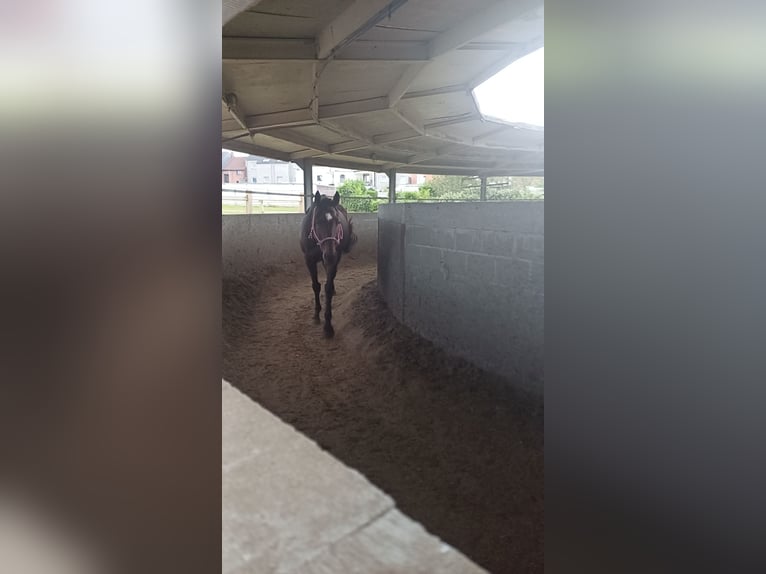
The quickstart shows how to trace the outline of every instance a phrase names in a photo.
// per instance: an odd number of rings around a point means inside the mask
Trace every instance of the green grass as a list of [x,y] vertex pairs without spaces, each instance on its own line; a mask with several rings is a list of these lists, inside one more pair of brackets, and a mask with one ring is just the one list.
[[[258,205],[254,205],[252,208],[252,214],[271,213],[303,213],[303,210],[299,207],[292,208],[280,206],[266,206],[262,207]],[[222,215],[242,214],[246,214],[246,205],[232,205],[222,204]]]

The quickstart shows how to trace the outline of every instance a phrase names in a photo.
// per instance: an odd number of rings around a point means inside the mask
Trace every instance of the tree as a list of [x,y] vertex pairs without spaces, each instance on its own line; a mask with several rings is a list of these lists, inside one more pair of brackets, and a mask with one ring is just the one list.
[[377,190],[369,188],[360,180],[347,180],[337,190],[341,197],[341,202],[349,212],[376,212],[378,208]]
[[433,195],[433,188],[427,183],[425,183],[419,187],[418,191],[414,192],[397,192],[397,200],[402,200],[403,202],[429,200]]
[[[445,200],[478,200],[480,196],[480,178],[472,176],[438,176],[421,186],[418,194],[428,193],[428,196],[412,196],[413,200],[429,197]],[[487,198],[491,200],[544,199],[544,177],[528,177],[514,176],[512,177],[487,177]]]
[[399,192],[396,197],[405,202],[410,201],[420,201],[433,199],[440,200],[460,200],[479,199],[479,180],[476,178],[460,176],[437,176],[420,185],[417,192]]
[[510,177],[488,178],[488,199],[502,200],[525,199],[544,199],[544,178],[540,177],[532,177],[514,176]]
[[432,197],[439,199],[450,200],[458,200],[479,199],[479,195],[478,179],[473,177],[455,176],[436,176],[426,184],[430,186]]

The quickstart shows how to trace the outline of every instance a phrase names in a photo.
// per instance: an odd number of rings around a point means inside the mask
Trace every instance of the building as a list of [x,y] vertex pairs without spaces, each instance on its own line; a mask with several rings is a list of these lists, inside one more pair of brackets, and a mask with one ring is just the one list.
[[[247,183],[303,183],[303,170],[295,163],[256,156],[247,156],[246,161]],[[349,180],[356,179],[362,179],[361,172],[356,172],[352,170],[315,165],[313,169],[314,185],[324,187],[339,187]]]
[[[303,170],[295,163],[257,156],[237,157],[231,152],[223,151],[222,156],[222,183],[275,184],[295,184],[303,182]],[[382,193],[388,193],[388,176],[384,173],[337,168],[318,165],[313,165],[313,185],[323,193],[327,193],[351,180],[362,180],[366,186],[377,190]],[[397,173],[397,189],[415,190],[432,176],[425,175]]]
[[228,160],[222,156],[222,183],[247,183],[246,172],[246,164],[245,158],[231,155]]
[[313,168],[314,183],[318,185],[324,185],[334,187],[341,187],[346,181],[362,179],[360,176],[361,172],[348,169],[330,167],[315,165]]
[[302,183],[303,179],[303,172],[297,165],[291,162],[286,162],[278,160],[251,155],[246,158],[247,183]]

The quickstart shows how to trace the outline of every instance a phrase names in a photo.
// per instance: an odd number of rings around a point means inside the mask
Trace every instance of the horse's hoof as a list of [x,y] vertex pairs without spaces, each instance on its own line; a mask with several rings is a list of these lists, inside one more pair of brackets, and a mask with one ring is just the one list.
[[318,316],[314,316],[313,319],[314,324],[319,324],[321,322],[319,316],[317,315]]
[[334,330],[332,326],[325,326],[324,330],[324,334],[325,338],[333,338],[334,334],[335,334]]

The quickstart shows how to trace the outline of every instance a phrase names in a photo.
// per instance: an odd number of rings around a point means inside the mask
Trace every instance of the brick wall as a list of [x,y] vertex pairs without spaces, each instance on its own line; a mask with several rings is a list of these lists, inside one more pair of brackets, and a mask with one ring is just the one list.
[[378,259],[378,282],[382,293],[396,317],[415,331],[449,351],[459,355],[486,369],[502,375],[521,385],[541,391],[543,386],[544,302],[544,202],[382,205],[379,214]]

